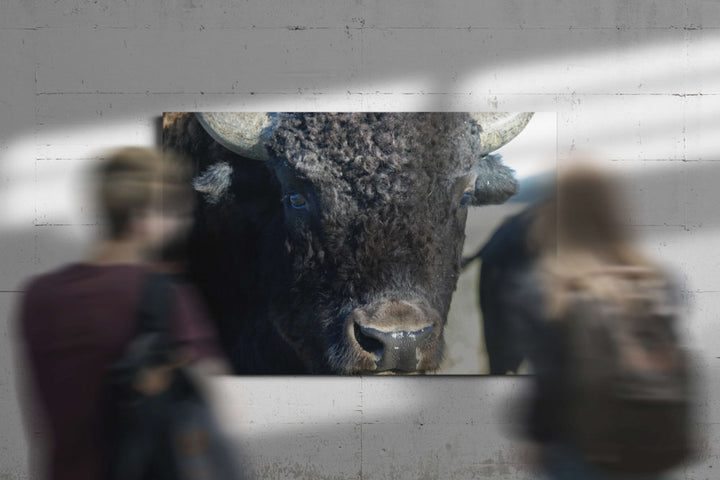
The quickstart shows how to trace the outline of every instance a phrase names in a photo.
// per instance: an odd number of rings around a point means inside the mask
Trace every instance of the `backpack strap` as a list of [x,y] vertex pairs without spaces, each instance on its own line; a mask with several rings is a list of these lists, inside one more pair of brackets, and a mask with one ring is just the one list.
[[172,344],[170,332],[170,315],[172,311],[172,290],[170,281],[166,275],[155,273],[147,274],[144,280],[136,313],[136,332],[118,359],[108,367],[108,382],[112,390],[113,403],[135,400],[137,395],[132,386],[138,372],[143,368],[167,363]]
[[170,279],[168,275],[160,273],[151,273],[146,277],[138,306],[137,315],[137,326],[136,335],[147,333],[162,333],[169,336],[170,326],[170,315],[172,311],[173,304],[172,299],[173,293]]
[[124,352],[122,357],[115,367],[121,369],[136,370],[143,367],[166,363],[172,347],[171,322],[173,307],[173,292],[170,278],[167,274],[155,273],[149,273],[145,279],[136,313],[136,332]]

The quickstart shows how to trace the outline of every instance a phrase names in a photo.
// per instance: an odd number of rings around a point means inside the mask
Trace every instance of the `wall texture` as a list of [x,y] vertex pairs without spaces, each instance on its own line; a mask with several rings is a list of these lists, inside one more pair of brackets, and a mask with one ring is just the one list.
[[[683,332],[699,352],[700,424],[707,448],[701,459],[676,473],[680,479],[718,479],[720,432],[720,335],[714,322],[720,309],[720,217],[718,213],[720,164],[720,2],[684,0],[590,1],[564,0],[427,1],[319,0],[286,1],[188,0],[3,0],[0,4],[0,241],[0,479],[28,478],[28,455],[18,407],[9,322],[25,278],[80,255],[97,228],[95,216],[85,198],[81,173],[106,146],[156,143],[157,117],[162,111],[213,110],[484,110],[557,112],[557,149],[561,156],[574,149],[606,153],[609,166],[624,175],[634,205],[626,217],[650,252],[677,271],[691,309]],[[527,385],[523,378],[238,378],[217,381],[222,416],[250,472],[261,478],[529,478],[528,458],[509,435],[519,416],[513,401]]]

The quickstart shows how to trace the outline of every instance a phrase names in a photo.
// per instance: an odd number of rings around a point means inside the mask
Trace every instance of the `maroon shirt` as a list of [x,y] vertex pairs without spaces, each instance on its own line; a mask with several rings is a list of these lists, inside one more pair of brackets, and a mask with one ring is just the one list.
[[[119,358],[136,331],[138,303],[148,267],[136,265],[121,265],[101,266],[86,264],[74,264],[35,278],[27,286],[22,302],[19,328],[29,363],[31,379],[37,399],[49,427],[50,451],[49,477],[53,479],[92,480],[104,478],[107,457],[105,451],[102,415],[102,398],[105,372],[110,364]],[[172,328],[175,339],[188,348],[194,360],[221,356],[214,332],[196,291],[189,285],[175,285],[176,308]]]

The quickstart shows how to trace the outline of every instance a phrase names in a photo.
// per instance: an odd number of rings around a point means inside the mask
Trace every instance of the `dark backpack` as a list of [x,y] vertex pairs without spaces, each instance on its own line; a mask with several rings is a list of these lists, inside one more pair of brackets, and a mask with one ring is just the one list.
[[172,287],[173,277],[161,274],[152,274],[146,279],[137,313],[138,319],[137,332],[120,359],[110,366],[107,375],[107,426],[110,448],[110,470],[108,478],[112,480],[233,480],[242,478],[238,467],[202,393],[185,367],[173,369],[171,384],[165,391],[155,395],[143,395],[133,387],[135,380],[140,370],[168,364],[172,359],[174,348],[170,333],[174,301]]
[[629,474],[655,474],[676,466],[685,460],[691,453],[688,356],[679,343],[674,327],[678,314],[677,303],[673,301],[667,285],[645,280],[634,271],[628,276],[627,271],[611,269],[598,274],[615,276],[615,281],[622,282],[625,300],[617,304],[602,302],[583,292],[572,292],[568,308],[562,320],[567,329],[568,349],[568,373],[564,419],[564,437],[583,454],[586,461],[606,471]]

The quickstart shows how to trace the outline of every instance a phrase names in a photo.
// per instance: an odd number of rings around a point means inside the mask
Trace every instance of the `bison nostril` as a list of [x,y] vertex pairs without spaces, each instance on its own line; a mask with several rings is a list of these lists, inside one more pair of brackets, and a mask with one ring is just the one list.
[[423,347],[430,339],[433,328],[432,324],[416,330],[390,330],[386,331],[364,326],[355,321],[354,326],[354,336],[361,348],[375,356],[376,371],[385,371],[389,370],[400,371],[414,371],[417,367],[417,349]]
[[378,356],[378,358],[382,356],[384,348],[384,344],[376,338],[368,334],[370,330],[361,326],[357,323],[354,323],[354,333],[355,339],[362,349]]

